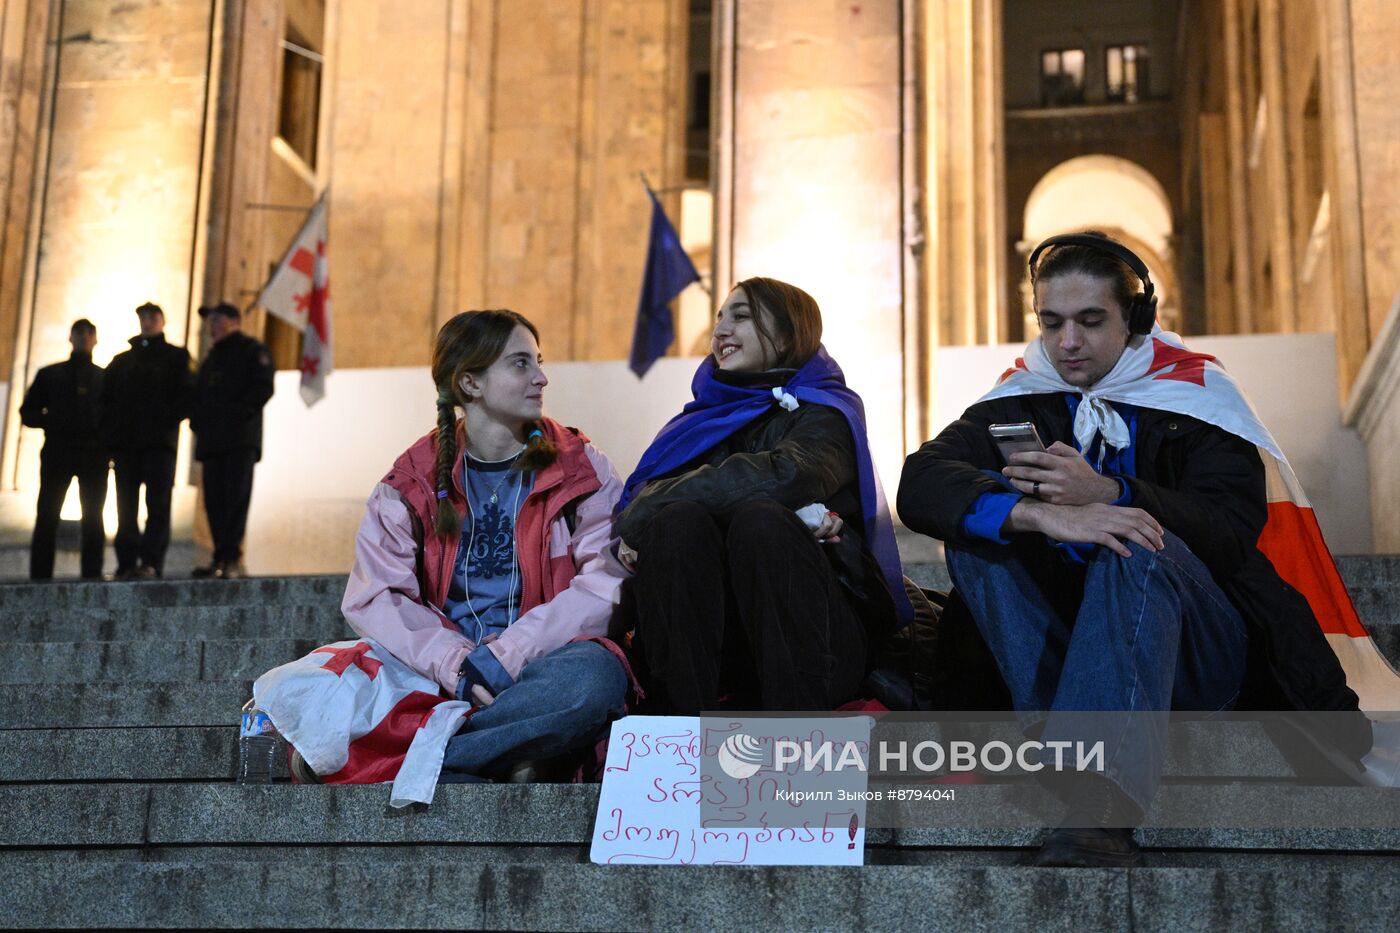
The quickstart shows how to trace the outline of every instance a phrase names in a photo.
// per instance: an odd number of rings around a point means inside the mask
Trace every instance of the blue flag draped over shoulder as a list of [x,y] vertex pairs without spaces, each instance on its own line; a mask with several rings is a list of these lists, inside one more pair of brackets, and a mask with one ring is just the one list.
[[[716,365],[712,356],[705,357],[692,379],[693,399],[661,429],[626,482],[614,513],[620,514],[648,482],[690,462],[765,413],[776,403],[773,387],[729,385],[715,378]],[[846,385],[844,374],[822,345],[817,352],[780,388],[802,404],[824,405],[840,412],[846,419],[855,448],[865,543],[878,563],[903,626],[914,612],[902,582],[902,567],[887,503],[869,451],[864,405],[860,396]]]
[[654,192],[648,186],[647,191],[652,203],[652,210],[648,249],[630,357],[629,366],[640,379],[658,359],[663,356],[674,338],[674,329],[669,302],[690,283],[700,281],[700,277]]

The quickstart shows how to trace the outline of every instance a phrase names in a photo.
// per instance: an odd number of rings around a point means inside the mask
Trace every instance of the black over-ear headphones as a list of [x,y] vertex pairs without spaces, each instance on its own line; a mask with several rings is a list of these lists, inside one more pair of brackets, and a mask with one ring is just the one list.
[[1147,266],[1136,254],[1119,242],[1103,235],[1091,233],[1077,233],[1053,236],[1040,243],[1030,255],[1029,265],[1033,280],[1036,273],[1038,259],[1045,250],[1062,245],[1074,245],[1103,251],[1123,261],[1137,276],[1144,286],[1144,290],[1132,298],[1127,309],[1127,324],[1130,333],[1136,335],[1149,335],[1156,320],[1157,299]]

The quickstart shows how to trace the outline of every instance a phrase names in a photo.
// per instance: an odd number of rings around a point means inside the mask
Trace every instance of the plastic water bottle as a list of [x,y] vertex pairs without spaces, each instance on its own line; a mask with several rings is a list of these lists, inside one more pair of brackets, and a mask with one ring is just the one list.
[[273,766],[278,740],[278,735],[269,717],[262,711],[256,708],[251,699],[242,709],[239,743],[239,764],[237,782],[241,784],[268,784],[272,782]]

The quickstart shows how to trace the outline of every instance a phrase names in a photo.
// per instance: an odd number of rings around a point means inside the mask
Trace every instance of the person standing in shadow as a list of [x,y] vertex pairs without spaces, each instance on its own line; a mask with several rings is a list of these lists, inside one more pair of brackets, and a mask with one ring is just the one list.
[[[130,340],[131,348],[115,356],[106,372],[101,418],[103,438],[112,454],[116,483],[118,526],[115,541],[118,580],[161,578],[171,534],[171,501],[180,421],[187,417],[193,386],[193,368],[187,349],[167,343],[164,334],[165,315],[158,305],[146,302],[137,308],[141,332]],[[145,530],[139,527],[138,502],[144,484],[147,515]]]
[[262,410],[274,392],[274,368],[268,349],[263,343],[242,331],[241,311],[229,302],[201,307],[198,314],[208,322],[212,348],[199,367],[190,424],[195,436],[195,458],[203,464],[204,503],[214,547],[210,566],[194,568],[193,577],[237,578],[247,575],[242,560],[242,547],[252,489],[254,465],[260,459],[262,442]]
[[74,476],[78,479],[81,508],[81,576],[86,579],[101,579],[105,533],[102,514],[106,499],[108,461],[100,440],[98,418],[104,371],[91,360],[97,337],[95,325],[83,317],[72,324],[69,339],[72,349],[69,360],[40,368],[19,409],[24,426],[43,429],[46,438],[41,452],[40,485],[30,557],[30,580],[48,580],[53,578],[57,530],[63,503]]

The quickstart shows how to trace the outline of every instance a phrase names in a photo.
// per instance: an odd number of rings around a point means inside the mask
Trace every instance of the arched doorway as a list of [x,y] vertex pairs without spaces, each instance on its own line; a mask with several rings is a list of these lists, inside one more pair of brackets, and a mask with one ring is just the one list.
[[[1090,155],[1073,158],[1053,168],[1038,181],[1027,198],[1018,249],[1023,259],[1046,237],[1090,228],[1102,230],[1123,241],[1147,263],[1159,297],[1159,320],[1166,329],[1179,328],[1180,314],[1173,250],[1173,209],[1163,186],[1150,172],[1130,160],[1110,155]],[[1026,313],[1025,334],[1035,334],[1028,271],[1022,271],[1022,306]]]

